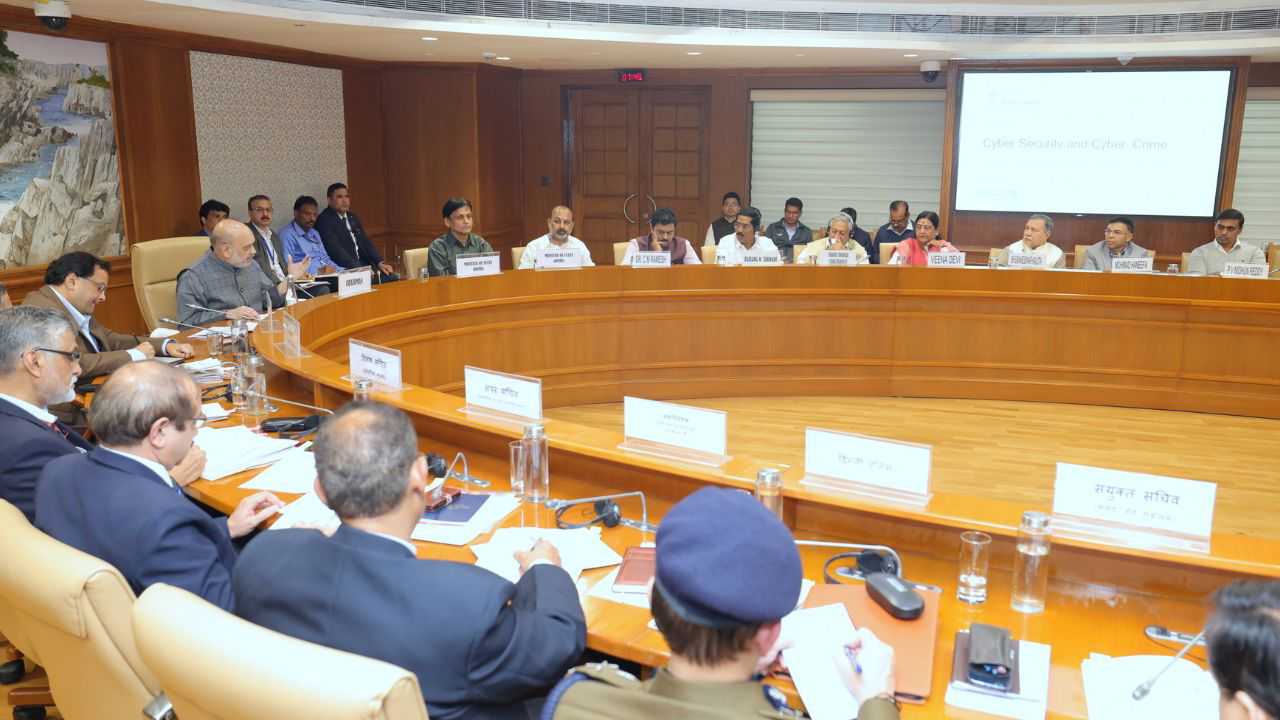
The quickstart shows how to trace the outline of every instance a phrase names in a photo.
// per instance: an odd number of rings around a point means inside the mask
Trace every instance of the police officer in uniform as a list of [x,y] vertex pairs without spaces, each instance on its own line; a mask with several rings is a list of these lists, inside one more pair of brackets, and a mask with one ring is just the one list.
[[[650,596],[652,615],[672,650],[669,664],[644,683],[608,664],[593,664],[575,668],[550,692],[542,716],[544,720],[684,718],[795,718],[803,715],[787,707],[780,691],[760,683],[761,671],[775,659],[782,618],[797,605],[803,568],[790,531],[771,513],[749,495],[737,490],[707,487],[688,496],[667,512],[656,535],[657,568]],[[893,696],[893,650],[864,628],[850,648],[856,655],[861,672],[850,671],[844,682],[860,702],[858,720],[896,720],[899,716]]]

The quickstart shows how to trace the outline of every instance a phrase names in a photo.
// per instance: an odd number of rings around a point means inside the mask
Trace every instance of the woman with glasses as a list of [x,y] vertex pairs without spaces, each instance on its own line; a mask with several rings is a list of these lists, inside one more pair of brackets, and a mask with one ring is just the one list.
[[933,211],[923,211],[915,218],[915,237],[908,237],[898,242],[891,253],[887,264],[926,266],[928,262],[928,254],[939,252],[957,252],[956,248],[941,237],[939,216]]

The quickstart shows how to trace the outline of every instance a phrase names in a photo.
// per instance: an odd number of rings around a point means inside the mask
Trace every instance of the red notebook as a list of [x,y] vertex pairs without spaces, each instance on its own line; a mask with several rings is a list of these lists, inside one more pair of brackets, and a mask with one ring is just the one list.
[[897,698],[903,702],[922,704],[931,692],[935,653],[938,632],[940,592],[915,588],[924,599],[925,605],[922,615],[914,620],[900,620],[891,616],[869,597],[863,584],[815,585],[804,602],[805,608],[836,604],[844,604],[855,627],[867,627],[895,650]]

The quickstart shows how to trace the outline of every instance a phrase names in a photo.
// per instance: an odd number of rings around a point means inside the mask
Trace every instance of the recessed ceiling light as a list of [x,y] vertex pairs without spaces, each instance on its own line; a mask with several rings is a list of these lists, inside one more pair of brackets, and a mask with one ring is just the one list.
[[506,56],[498,56],[495,60],[502,61],[510,61],[512,57]]
[[689,56],[699,56],[703,54],[702,52],[696,51],[691,51],[687,52],[688,57]]
[[919,57],[919,54],[911,53],[909,54],[904,54],[904,57],[908,58],[912,58]]
[[421,40],[428,41],[437,41],[438,39],[437,37],[433,36],[422,36]]

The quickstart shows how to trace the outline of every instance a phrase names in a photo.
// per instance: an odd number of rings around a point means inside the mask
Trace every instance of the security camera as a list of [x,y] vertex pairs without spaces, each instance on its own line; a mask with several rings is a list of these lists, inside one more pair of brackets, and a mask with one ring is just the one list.
[[937,80],[941,67],[940,61],[932,60],[921,62],[920,67],[921,77],[927,82],[931,83]]
[[72,16],[68,0],[34,0],[34,14],[48,30],[57,32],[63,30],[68,24]]
[[483,52],[482,55],[483,59],[487,61],[492,61],[497,58],[497,54],[492,52]]
[[1122,66],[1126,66],[1134,59],[1134,55],[1130,54],[1123,54],[1116,57],[1116,59]]

